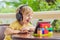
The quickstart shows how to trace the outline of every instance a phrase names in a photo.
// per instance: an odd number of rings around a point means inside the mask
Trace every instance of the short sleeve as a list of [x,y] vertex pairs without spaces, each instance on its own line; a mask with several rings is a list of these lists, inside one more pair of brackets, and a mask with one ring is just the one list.
[[16,21],[12,23],[12,25],[11,23],[9,27],[12,29],[16,30],[20,30],[21,29],[21,25],[17,22],[19,21]]
[[14,29],[15,29],[15,27],[13,23],[11,24],[10,24],[9,28]]
[[18,25],[17,22],[18,21],[15,21],[11,23],[9,27],[9,28],[14,29],[16,29],[17,25]]

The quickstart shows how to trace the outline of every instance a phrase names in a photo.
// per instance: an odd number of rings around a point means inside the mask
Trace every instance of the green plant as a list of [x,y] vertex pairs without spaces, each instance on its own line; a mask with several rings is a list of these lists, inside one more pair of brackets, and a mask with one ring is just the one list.
[[[49,11],[56,10],[60,10],[60,0],[54,0],[56,1],[53,0],[53,3],[52,0],[49,2],[47,1],[46,3],[46,0],[18,0],[18,2],[13,1],[15,2],[9,2],[5,1],[6,5],[9,6],[10,6],[10,5],[14,7],[10,9],[11,8],[7,8],[10,10],[3,10],[2,11],[3,7],[0,11],[4,12],[4,11],[8,13],[9,12],[15,12],[16,8],[20,5],[22,4],[26,4],[30,6],[30,8],[31,6],[33,10],[36,11]],[[49,4],[50,4],[50,5],[49,6]],[[4,7],[4,9],[5,9],[5,8]],[[14,8],[15,8],[15,9],[14,10]],[[12,10],[11,11],[11,9],[12,9]]]
[[60,31],[60,20],[54,20],[52,24],[53,30],[56,31]]

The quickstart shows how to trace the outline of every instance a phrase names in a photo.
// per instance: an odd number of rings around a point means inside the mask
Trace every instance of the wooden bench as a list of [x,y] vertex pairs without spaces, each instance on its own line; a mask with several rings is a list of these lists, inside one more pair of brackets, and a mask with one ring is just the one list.
[[[31,18],[35,19],[39,19],[37,18],[42,19],[60,19],[60,11],[43,11],[41,12],[35,12],[33,13],[33,17]],[[0,13],[0,18],[15,18],[15,13],[3,13],[5,14]]]

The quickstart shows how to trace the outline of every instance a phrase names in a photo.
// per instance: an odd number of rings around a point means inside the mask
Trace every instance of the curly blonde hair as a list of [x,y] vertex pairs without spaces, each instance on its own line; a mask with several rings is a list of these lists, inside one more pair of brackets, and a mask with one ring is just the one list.
[[32,11],[33,12],[32,8],[30,6],[26,5],[21,5],[17,8],[16,13],[19,13],[19,10],[22,14],[27,13]]

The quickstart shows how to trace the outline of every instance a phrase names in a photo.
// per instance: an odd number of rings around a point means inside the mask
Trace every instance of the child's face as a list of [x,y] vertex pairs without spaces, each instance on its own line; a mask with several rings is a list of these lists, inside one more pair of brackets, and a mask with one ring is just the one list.
[[23,22],[26,23],[30,22],[30,20],[32,17],[32,12],[27,12],[29,13],[24,13],[23,16]]

